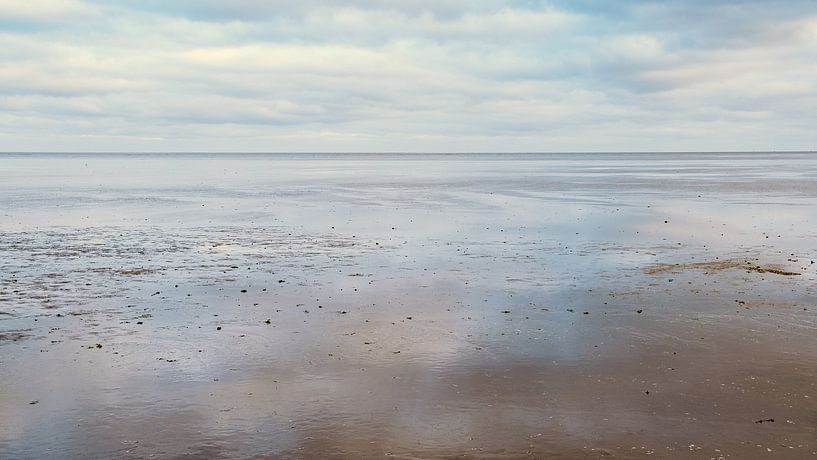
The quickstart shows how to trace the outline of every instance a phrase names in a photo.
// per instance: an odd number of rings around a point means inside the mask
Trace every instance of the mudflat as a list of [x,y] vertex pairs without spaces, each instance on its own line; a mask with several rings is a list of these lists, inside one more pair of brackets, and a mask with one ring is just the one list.
[[817,455],[817,158],[808,154],[339,155],[111,155],[43,154],[0,156],[0,458],[757,458],[805,458]]

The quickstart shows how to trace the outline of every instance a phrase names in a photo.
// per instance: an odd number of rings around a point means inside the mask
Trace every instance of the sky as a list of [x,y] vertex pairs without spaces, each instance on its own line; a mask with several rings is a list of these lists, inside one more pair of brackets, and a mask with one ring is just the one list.
[[817,1],[690,0],[686,1],[591,0],[336,0],[0,0],[0,151],[175,152],[493,152],[817,150]]

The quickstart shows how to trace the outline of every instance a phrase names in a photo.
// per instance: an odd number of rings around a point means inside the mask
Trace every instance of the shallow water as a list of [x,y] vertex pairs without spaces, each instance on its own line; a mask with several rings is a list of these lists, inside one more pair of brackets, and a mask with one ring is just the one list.
[[259,458],[486,458],[597,457],[802,458],[817,453],[817,242],[817,156],[805,154],[364,155],[63,155],[0,156],[0,458],[222,457]]

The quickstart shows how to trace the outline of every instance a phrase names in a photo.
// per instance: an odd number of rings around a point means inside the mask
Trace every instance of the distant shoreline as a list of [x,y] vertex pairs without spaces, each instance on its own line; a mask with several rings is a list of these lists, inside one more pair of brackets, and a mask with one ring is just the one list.
[[48,156],[63,155],[86,156],[193,156],[201,155],[220,156],[303,156],[339,156],[343,155],[352,156],[490,156],[506,155],[537,156],[609,155],[788,155],[817,154],[817,150],[783,150],[779,151],[619,151],[553,152],[402,152],[259,152],[212,152],[200,151],[168,152],[139,152],[135,151],[121,152],[74,152],[40,151],[24,152],[12,151],[0,152],[0,156]]

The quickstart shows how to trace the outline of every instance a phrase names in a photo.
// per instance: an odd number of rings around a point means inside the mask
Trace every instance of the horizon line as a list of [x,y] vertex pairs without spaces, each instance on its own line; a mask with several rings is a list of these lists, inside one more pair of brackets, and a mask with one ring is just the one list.
[[478,152],[458,151],[425,151],[421,152],[407,151],[109,151],[0,151],[0,155],[52,155],[56,154],[79,155],[300,155],[425,155],[557,155],[590,154],[817,154],[817,150],[726,150],[722,151],[712,150],[681,150],[677,151],[665,150],[649,150],[619,151],[611,150],[609,151],[482,151]]

